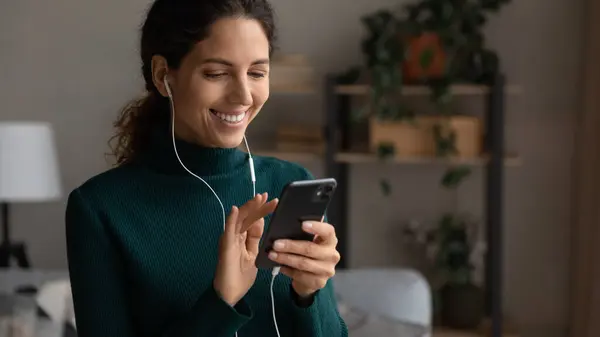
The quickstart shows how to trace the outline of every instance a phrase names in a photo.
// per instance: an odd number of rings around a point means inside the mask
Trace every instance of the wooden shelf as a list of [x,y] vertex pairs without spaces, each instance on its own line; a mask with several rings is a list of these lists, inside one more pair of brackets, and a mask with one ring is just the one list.
[[[483,85],[461,84],[452,85],[450,90],[453,95],[462,95],[466,96],[471,95],[484,95],[490,93],[490,87]],[[363,84],[361,85],[339,85],[335,87],[335,93],[341,95],[365,95],[369,93],[370,89],[368,85]],[[422,85],[407,85],[402,87],[402,95],[409,96],[420,96],[429,95],[431,91],[428,86]],[[523,91],[520,86],[510,85],[506,87],[506,94],[521,94]]]
[[[488,159],[485,155],[479,158],[447,158],[425,157],[393,157],[383,162],[401,165],[439,165],[443,166],[454,165],[483,166],[488,163]],[[302,162],[311,161],[322,160],[323,156],[322,154],[306,152],[287,152],[272,150],[254,151],[255,155],[274,157],[288,161]],[[336,162],[352,164],[361,164],[382,162],[376,154],[355,152],[340,152],[335,155]],[[505,166],[512,167],[516,167],[522,164],[520,158],[515,155],[510,155],[505,158]]]
[[[423,157],[408,157],[397,156],[385,160],[384,162],[405,165],[457,165],[478,166],[482,166],[488,163],[489,160],[487,156],[483,156],[474,158],[461,158],[457,157],[453,158]],[[341,152],[336,155],[336,162],[359,164],[364,163],[380,162],[382,161],[376,154],[352,152]],[[521,164],[520,159],[515,155],[505,157],[505,166],[520,166]]]

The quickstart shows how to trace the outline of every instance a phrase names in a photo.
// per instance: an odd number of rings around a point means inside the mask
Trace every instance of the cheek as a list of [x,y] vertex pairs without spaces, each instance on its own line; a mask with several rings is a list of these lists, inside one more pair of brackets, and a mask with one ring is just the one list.
[[265,103],[268,100],[270,92],[269,91],[269,86],[268,81],[263,81],[265,82],[261,83],[255,87],[252,93],[253,99],[253,104],[258,111]]
[[182,102],[182,109],[185,109],[188,116],[195,118],[202,116],[207,110],[209,108],[223,96],[223,90],[220,86],[204,81],[201,79],[192,79],[185,88],[185,97],[183,97],[184,102]]

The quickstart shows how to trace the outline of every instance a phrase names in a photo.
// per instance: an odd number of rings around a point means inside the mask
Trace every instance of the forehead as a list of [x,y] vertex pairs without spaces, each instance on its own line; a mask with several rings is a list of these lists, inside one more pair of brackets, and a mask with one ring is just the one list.
[[217,21],[213,24],[207,38],[197,43],[190,54],[190,59],[196,62],[202,62],[203,59],[210,58],[220,58],[228,61],[235,65],[246,65],[250,64],[258,59],[267,59],[269,56],[269,42],[261,24],[257,20],[245,18],[225,18]]

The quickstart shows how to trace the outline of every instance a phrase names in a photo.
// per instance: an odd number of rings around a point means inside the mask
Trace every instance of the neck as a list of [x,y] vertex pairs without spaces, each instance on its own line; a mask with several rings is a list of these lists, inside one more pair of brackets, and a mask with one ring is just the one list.
[[223,148],[203,146],[175,136],[175,142],[173,142],[171,131],[169,125],[161,125],[153,130],[150,142],[146,148],[142,156],[144,162],[158,171],[169,174],[189,174],[183,166],[195,174],[201,176],[210,176],[231,174],[235,174],[247,165],[247,154],[235,148]]

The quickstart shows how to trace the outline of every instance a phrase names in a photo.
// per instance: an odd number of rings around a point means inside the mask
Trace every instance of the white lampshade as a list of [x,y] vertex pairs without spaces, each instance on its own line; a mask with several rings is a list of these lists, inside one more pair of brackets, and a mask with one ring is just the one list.
[[61,184],[53,131],[50,124],[42,122],[0,122],[0,202],[25,202],[48,201],[60,198],[61,194]]

